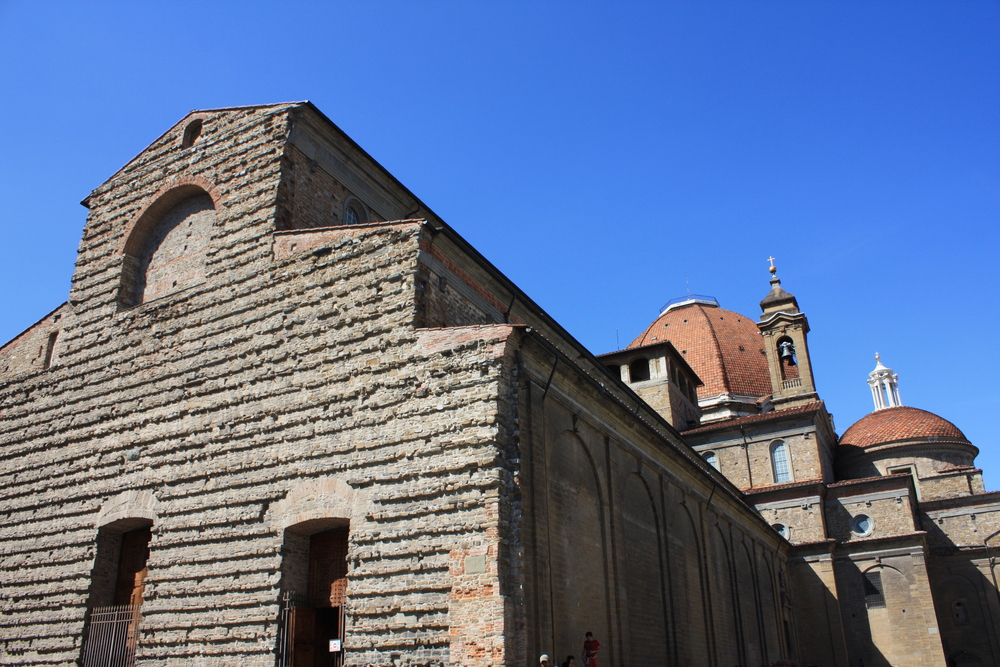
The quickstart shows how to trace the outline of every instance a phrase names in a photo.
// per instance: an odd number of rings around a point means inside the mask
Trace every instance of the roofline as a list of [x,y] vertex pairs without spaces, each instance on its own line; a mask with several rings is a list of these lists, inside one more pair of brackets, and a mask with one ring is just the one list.
[[703,386],[705,384],[694,370],[686,361],[669,339],[662,342],[652,343],[632,348],[626,348],[619,350],[595,355],[595,358],[599,359],[613,355],[628,352],[632,352],[660,346],[666,346],[675,353],[674,355],[691,374],[696,379],[696,386]]
[[12,344],[26,334],[63,307],[68,305],[69,301],[65,301],[43,316],[6,342],[0,345],[0,351],[3,351],[7,346]]
[[790,411],[806,407],[799,406],[782,410],[773,410],[769,412],[722,421],[683,431],[682,435],[686,436],[720,429],[740,427],[744,425],[769,421],[794,414],[799,415],[818,413],[824,406],[822,399],[807,404],[817,403],[821,405],[793,413]]
[[293,108],[299,105],[312,104],[307,101],[246,105],[205,109],[193,109],[188,112],[144,147],[111,175],[94,188],[79,203],[89,209],[89,201],[96,191],[113,180],[133,163],[152,145],[159,141],[169,133],[178,125],[186,119],[195,114],[229,111],[244,109],[259,109],[273,107],[284,107]]

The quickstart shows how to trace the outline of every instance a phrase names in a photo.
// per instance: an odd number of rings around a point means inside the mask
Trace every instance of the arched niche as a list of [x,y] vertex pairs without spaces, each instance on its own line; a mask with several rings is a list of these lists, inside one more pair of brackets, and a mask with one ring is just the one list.
[[666,640],[669,635],[665,597],[663,549],[660,522],[653,493],[640,473],[630,473],[621,483],[619,496],[622,542],[620,552],[621,583],[625,593],[624,613],[627,619],[630,639],[625,649],[630,652],[633,663],[667,664],[670,648]]
[[130,307],[183,290],[204,282],[206,274],[205,259],[213,228],[216,223],[217,197],[212,186],[201,179],[191,179],[187,181],[174,183],[161,189],[135,219],[122,249],[123,261],[118,301],[121,307]]
[[586,443],[575,432],[563,431],[549,445],[548,460],[550,474],[546,485],[550,526],[547,537],[551,563],[551,604],[560,611],[554,619],[554,645],[566,647],[578,645],[583,632],[591,631],[608,648],[613,644],[609,614],[609,567],[605,525],[605,510],[600,471]]

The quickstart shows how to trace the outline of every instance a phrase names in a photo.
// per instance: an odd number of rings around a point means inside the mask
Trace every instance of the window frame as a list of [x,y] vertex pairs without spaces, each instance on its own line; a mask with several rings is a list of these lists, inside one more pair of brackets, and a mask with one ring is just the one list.
[[[775,484],[791,483],[795,480],[792,473],[791,456],[790,451],[785,440],[775,440],[770,444],[769,451],[773,479]],[[782,458],[783,470],[779,470],[779,462],[774,454],[780,450]]]

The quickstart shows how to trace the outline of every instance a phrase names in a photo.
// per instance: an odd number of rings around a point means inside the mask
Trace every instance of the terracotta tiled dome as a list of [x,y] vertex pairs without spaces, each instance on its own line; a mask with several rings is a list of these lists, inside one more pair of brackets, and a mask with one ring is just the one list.
[[900,406],[878,410],[867,415],[849,427],[841,437],[839,442],[840,446],[866,448],[895,442],[919,440],[934,441],[968,442],[963,433],[952,423],[932,413],[912,407]]
[[627,347],[631,348],[670,341],[705,384],[698,388],[698,398],[714,397],[724,393],[761,397],[770,395],[772,391],[766,355],[763,350],[763,339],[754,320],[738,313],[705,303],[691,303],[671,308],[664,313]]

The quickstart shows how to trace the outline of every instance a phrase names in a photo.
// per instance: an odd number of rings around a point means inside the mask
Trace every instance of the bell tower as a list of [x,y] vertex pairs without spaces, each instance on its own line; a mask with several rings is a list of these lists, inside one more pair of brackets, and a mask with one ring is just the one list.
[[762,313],[758,326],[764,339],[764,347],[767,357],[773,393],[772,402],[776,409],[784,409],[818,400],[813,377],[807,343],[809,327],[806,317],[799,309],[795,297],[783,289],[771,256],[770,277],[771,291],[760,303]]

